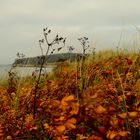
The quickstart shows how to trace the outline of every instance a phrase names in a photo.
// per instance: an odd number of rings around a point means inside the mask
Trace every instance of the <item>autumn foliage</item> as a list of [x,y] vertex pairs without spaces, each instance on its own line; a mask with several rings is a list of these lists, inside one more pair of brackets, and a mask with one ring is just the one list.
[[[66,65],[57,68],[53,74],[49,78],[49,76],[40,83],[36,95],[36,112],[35,116],[33,115],[34,99],[34,82],[27,84],[23,84],[14,92],[8,92],[10,87],[0,87],[0,140],[47,140],[51,139],[56,140],[137,140],[140,136],[140,61],[140,57],[136,56],[133,58],[128,58],[125,56],[117,56],[117,57],[86,63],[84,65],[84,77],[81,75],[80,66],[72,68]],[[81,78],[84,82],[84,90],[81,86]]]

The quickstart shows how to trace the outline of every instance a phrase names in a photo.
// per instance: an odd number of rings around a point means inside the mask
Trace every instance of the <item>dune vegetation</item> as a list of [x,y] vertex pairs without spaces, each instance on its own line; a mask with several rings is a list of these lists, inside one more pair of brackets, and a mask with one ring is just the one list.
[[[13,139],[42,139],[40,140],[54,139],[58,140],[65,139],[75,139],[80,140],[85,139],[89,140],[116,139],[130,139],[137,140],[140,135],[139,132],[140,126],[140,60],[140,56],[137,54],[131,55],[122,53],[103,58],[99,54],[90,56],[90,57],[80,61],[74,62],[76,63],[66,62],[59,64],[50,75],[41,75],[37,90],[35,88],[37,76],[36,75],[20,80],[13,74],[10,75],[6,86],[0,86],[0,139],[6,140]],[[35,93],[36,95],[36,101],[35,98]]]
[[[74,62],[67,61],[60,64],[49,74],[43,74],[41,73],[20,79],[16,74],[11,71],[9,73],[9,78],[6,85],[0,86],[0,139],[3,140],[138,140],[140,136],[140,57],[139,53],[132,53],[120,51],[119,52],[113,51],[102,51],[104,52],[94,53],[88,56],[83,55],[81,59]],[[40,71],[43,66],[43,62],[40,68]]]

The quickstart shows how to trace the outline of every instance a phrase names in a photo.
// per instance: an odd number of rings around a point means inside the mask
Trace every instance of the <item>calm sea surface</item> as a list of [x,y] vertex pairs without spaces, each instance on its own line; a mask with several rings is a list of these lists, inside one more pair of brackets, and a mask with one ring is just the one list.
[[[38,72],[39,70],[39,68],[31,67],[16,67],[12,70],[15,71],[19,76],[23,77],[25,76],[29,76],[34,72]],[[11,65],[0,65],[0,80],[3,80],[8,78],[8,72],[11,68]],[[54,67],[52,66],[48,66],[48,67],[43,69],[43,72],[47,72],[47,73],[51,72]]]

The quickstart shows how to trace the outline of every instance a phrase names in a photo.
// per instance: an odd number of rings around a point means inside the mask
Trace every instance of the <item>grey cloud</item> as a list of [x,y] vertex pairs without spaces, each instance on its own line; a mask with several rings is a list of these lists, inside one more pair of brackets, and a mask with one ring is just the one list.
[[[1,30],[0,38],[0,49],[2,53],[0,57],[0,63],[3,63],[5,54],[8,53],[6,60],[5,58],[5,63],[11,62],[12,57],[12,61],[17,51],[22,51],[26,53],[30,56],[40,54],[37,45],[37,41],[42,35],[42,27],[48,26],[54,30],[54,35],[56,31],[57,32],[65,36],[69,36],[70,39],[69,44],[76,44],[76,38],[85,34],[95,41],[98,40],[100,46],[98,47],[102,48],[105,46],[112,46],[113,43],[117,44],[122,28],[124,27],[129,30],[128,34],[129,36],[136,31],[133,26],[135,25],[139,27],[140,25],[140,12],[139,8],[140,2],[139,0],[82,0],[5,0],[1,1],[0,10],[0,32]],[[7,52],[10,48],[12,50]]]

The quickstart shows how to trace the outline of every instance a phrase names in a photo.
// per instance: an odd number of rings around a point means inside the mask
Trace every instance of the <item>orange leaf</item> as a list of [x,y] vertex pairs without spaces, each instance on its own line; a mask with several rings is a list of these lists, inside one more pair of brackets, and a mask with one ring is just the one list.
[[34,126],[30,128],[30,132],[32,130],[37,130],[39,128],[36,126]]
[[70,118],[72,119],[67,120],[65,124],[65,126],[69,129],[75,129],[76,127],[76,125],[75,125],[77,121],[76,120],[75,118]]
[[62,140],[68,140],[69,138],[69,136],[62,136]]
[[45,123],[44,126],[45,129],[48,129],[49,128],[49,124],[47,123]]
[[117,132],[115,131],[109,131],[107,135],[108,138],[112,140],[113,139],[117,136]]
[[6,139],[7,140],[12,140],[12,137],[11,136],[7,136]]
[[50,103],[51,106],[54,107],[59,107],[60,105],[60,101],[58,100],[51,100]]
[[118,125],[118,119],[114,118],[115,119],[110,120],[111,125],[114,126]]
[[120,131],[119,134],[120,136],[125,137],[129,134],[131,133],[128,131]]
[[[84,139],[88,140],[90,140],[86,138],[88,137],[86,137],[81,134],[77,134],[76,137],[77,135],[77,139],[75,140],[86,140]],[[92,140],[93,140],[93,139],[92,138]]]
[[125,119],[127,117],[127,113],[125,111],[124,113],[118,114],[118,117],[122,119]]
[[61,106],[63,109],[63,106],[67,106],[68,104],[68,102],[72,101],[76,100],[75,99],[74,95],[70,95],[65,97],[61,100]]
[[65,120],[65,118],[66,117],[62,116],[58,119],[61,121]]
[[63,98],[64,101],[67,102],[75,100],[75,99],[74,95],[70,95],[68,96]]
[[132,118],[137,118],[138,114],[139,113],[135,111],[133,112],[128,112],[129,117]]
[[31,114],[27,114],[27,115],[25,119],[25,125],[26,127],[30,127],[31,125],[32,120],[33,122],[33,115]]
[[68,106],[68,103],[62,100],[61,103],[61,108],[65,108],[65,106]]
[[71,115],[75,115],[78,114],[79,108],[79,103],[74,103],[71,105],[72,109],[70,112]]
[[89,97],[92,99],[98,98],[96,97],[98,96],[96,92],[95,94]]
[[61,126],[57,126],[56,129],[58,133],[62,134],[65,130],[66,129],[64,125],[59,125]]
[[103,106],[99,105],[95,110],[97,114],[101,114],[106,112],[106,110]]
[[58,119],[54,119],[56,123],[57,122],[64,121],[65,119],[65,117],[64,116],[60,116]]

